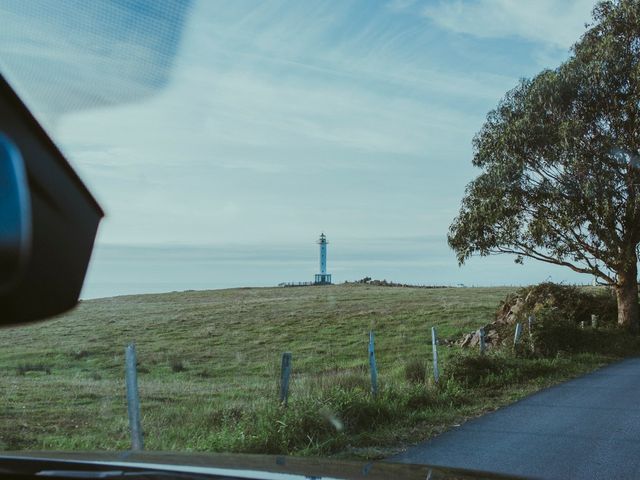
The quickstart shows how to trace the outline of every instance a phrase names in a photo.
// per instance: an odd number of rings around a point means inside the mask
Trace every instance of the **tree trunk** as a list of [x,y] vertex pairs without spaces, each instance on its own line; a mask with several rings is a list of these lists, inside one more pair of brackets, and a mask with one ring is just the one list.
[[633,332],[637,332],[639,324],[638,286],[637,281],[637,265],[633,261],[633,266],[627,271],[620,273],[618,277],[619,282],[616,287],[616,291],[618,314],[618,325],[624,327]]

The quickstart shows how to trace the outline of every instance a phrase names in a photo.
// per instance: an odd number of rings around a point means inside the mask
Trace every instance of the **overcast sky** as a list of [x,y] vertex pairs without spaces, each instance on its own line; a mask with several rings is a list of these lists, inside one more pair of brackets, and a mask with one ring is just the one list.
[[[166,56],[154,65],[132,60],[146,52],[133,50],[117,29],[104,34],[117,37],[132,55],[119,54],[116,87],[100,69],[105,55],[113,64],[116,54],[103,48],[87,51],[81,35],[95,35],[95,29],[78,30],[74,42],[68,41],[69,29],[55,29],[55,15],[19,6],[21,2],[0,1],[0,20],[10,14],[37,17],[42,45],[55,45],[65,64],[98,65],[58,77],[80,89],[92,84],[113,96],[115,105],[66,110],[29,82],[23,47],[14,45],[8,76],[23,85],[50,130],[108,214],[100,230],[91,281],[99,283],[101,271],[114,277],[113,248],[122,247],[176,248],[192,246],[260,252],[276,266],[295,245],[309,245],[311,266],[316,262],[313,242],[321,230],[327,233],[334,253],[350,266],[357,254],[362,266],[344,272],[344,280],[362,273],[376,276],[375,262],[402,256],[412,271],[395,268],[393,280],[439,283],[427,271],[436,264],[443,283],[484,283],[483,268],[501,269],[489,283],[523,283],[545,279],[547,266],[514,267],[511,261],[471,260],[474,265],[460,271],[446,245],[446,231],[457,211],[467,183],[479,173],[471,165],[471,141],[488,112],[519,79],[560,64],[589,21],[593,0],[542,0],[242,1],[198,1],[185,11],[183,36],[168,43]],[[169,69],[156,83],[141,81],[140,69]],[[138,28],[137,40],[148,31],[146,42],[153,43],[153,18],[148,29]],[[123,92],[139,92],[149,87],[140,101],[131,101]],[[554,269],[554,278],[572,280],[579,278]],[[300,269],[304,281],[313,268]],[[121,10],[130,2],[117,1]],[[265,276],[254,283],[270,283]]]

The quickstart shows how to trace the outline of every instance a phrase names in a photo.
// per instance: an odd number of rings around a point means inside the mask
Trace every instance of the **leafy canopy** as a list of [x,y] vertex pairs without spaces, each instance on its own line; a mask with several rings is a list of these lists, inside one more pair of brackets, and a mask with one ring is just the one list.
[[569,267],[575,271],[595,275],[606,283],[615,284],[617,274],[635,268],[640,230],[640,1],[636,0],[598,3],[593,13],[594,22],[572,49],[571,58],[556,69],[543,71],[531,80],[525,79],[505,96],[496,108],[488,114],[486,122],[474,139],[474,165],[483,172],[467,186],[459,215],[451,225],[448,240],[461,264],[473,254],[511,253],[519,263],[526,257]]

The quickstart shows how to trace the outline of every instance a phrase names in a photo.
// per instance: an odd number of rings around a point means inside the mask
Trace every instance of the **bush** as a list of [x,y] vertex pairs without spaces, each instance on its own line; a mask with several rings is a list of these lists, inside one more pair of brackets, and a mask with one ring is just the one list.
[[[507,296],[500,306],[496,314],[499,321],[495,326],[503,345],[511,350],[516,321],[521,323],[524,328],[520,343],[515,352],[520,356],[535,356],[552,357],[562,353],[583,352],[594,352],[593,348],[602,348],[598,341],[604,338],[602,332],[615,330],[617,326],[617,304],[613,290],[609,288],[590,289],[547,282],[538,285],[522,288],[515,293]],[[591,314],[597,315],[599,327],[596,335],[591,328]],[[536,318],[530,337],[526,321],[531,314]],[[580,328],[583,323],[586,328]]]
[[562,352],[573,352],[581,350],[581,346],[584,342],[582,337],[584,330],[578,327],[573,319],[567,317],[565,313],[554,307],[546,307],[537,311],[536,322],[532,330],[531,341],[533,345],[533,350],[536,354],[547,357],[555,356]]
[[538,317],[540,310],[550,307],[555,308],[558,316],[572,322],[577,325],[584,321],[589,326],[591,322],[591,314],[598,315],[600,325],[615,325],[617,320],[617,303],[613,290],[609,288],[603,288],[596,291],[588,291],[579,287],[546,282],[541,284],[520,289],[514,294],[507,296],[499,312],[509,308],[516,303],[517,299],[522,299],[523,304],[518,315],[518,321],[526,322],[528,316],[532,314]]
[[615,357],[621,357],[640,353],[640,337],[630,334],[615,324],[596,329],[590,328],[590,322],[586,328],[581,328],[573,321],[564,316],[560,310],[552,307],[546,307],[538,311],[531,338],[534,354],[546,357],[552,357],[564,353],[597,353]]

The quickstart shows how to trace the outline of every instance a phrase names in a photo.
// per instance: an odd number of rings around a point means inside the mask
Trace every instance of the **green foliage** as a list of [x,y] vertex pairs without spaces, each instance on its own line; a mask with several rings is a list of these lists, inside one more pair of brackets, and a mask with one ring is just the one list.
[[572,354],[584,352],[616,356],[622,356],[637,355],[640,351],[640,337],[632,335],[614,325],[613,326],[594,328],[587,324],[584,328],[580,328],[576,322],[564,315],[560,309],[552,307],[546,307],[538,311],[531,338],[532,350],[536,355],[551,357],[564,354]]
[[[514,320],[525,326],[521,342],[515,353],[523,357],[552,357],[563,354],[585,352],[622,356],[633,354],[640,343],[637,337],[619,329],[616,322],[616,300],[610,288],[598,287],[579,287],[546,282],[536,285],[525,287],[507,295],[497,311],[498,317],[503,317],[518,303],[519,309]],[[501,336],[509,340],[513,338],[515,325],[507,324],[498,326]],[[591,314],[596,314],[598,321],[598,329],[591,328]],[[534,323],[529,333],[527,320],[530,315],[534,316]]]
[[[511,298],[522,298],[524,302],[518,318],[521,322],[525,322],[530,314],[538,316],[538,309],[545,307],[553,307],[556,311],[558,317],[578,325],[582,322],[590,325],[592,313],[597,315],[600,325],[615,325],[617,318],[617,305],[615,296],[610,288],[588,288],[544,282],[540,284],[519,289],[515,294],[511,294]],[[509,302],[508,298],[505,303]]]
[[532,335],[531,340],[533,344],[535,353],[546,357],[554,356],[562,352],[569,353],[577,351],[583,343],[583,335],[584,331],[578,327],[573,319],[564,315],[560,309],[552,307],[546,307],[539,310],[536,317],[536,324],[532,331]]
[[[640,0],[621,0],[599,4],[594,11],[594,24],[574,46],[571,58],[554,70],[545,70],[531,80],[524,80],[506,95],[495,110],[490,112],[484,125],[474,139],[474,165],[482,169],[482,173],[467,187],[459,214],[451,225],[448,240],[461,264],[473,254],[487,255],[497,253],[515,254],[518,262],[526,257],[571,268],[575,271],[597,276],[609,284],[633,286],[624,301],[628,303],[637,298],[637,248],[640,240],[640,147],[637,136],[640,123]],[[633,328],[637,321],[637,306],[622,321]]]

